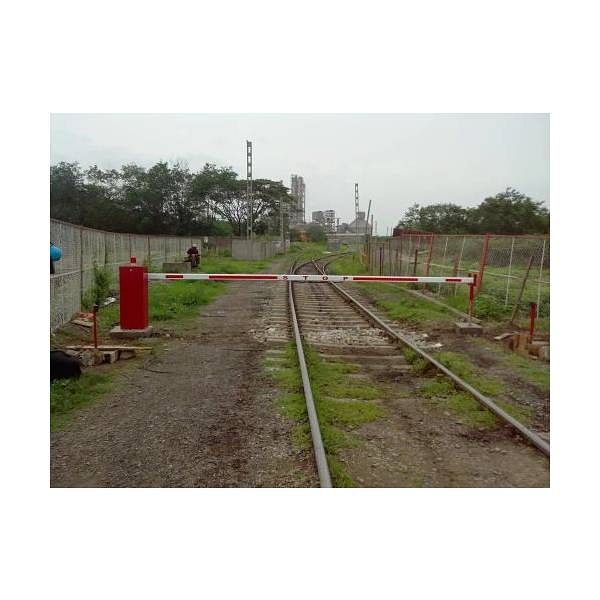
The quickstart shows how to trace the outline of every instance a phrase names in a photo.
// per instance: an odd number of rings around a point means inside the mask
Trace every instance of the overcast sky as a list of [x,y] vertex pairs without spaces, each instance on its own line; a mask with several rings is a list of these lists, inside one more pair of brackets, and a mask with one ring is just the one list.
[[85,167],[95,164],[102,168],[117,168],[132,161],[148,167],[160,160],[186,160],[192,170],[200,169],[206,161],[231,167],[245,178],[245,139],[253,141],[254,177],[281,180],[289,187],[291,173],[302,175],[306,183],[307,220],[313,210],[334,209],[343,222],[354,219],[354,183],[359,182],[361,211],[366,209],[370,198],[379,234],[386,234],[386,227],[393,227],[406,209],[415,202],[424,205],[446,202],[472,206],[510,186],[538,200],[549,203],[549,116],[543,114],[155,114],[53,114],[51,118],[51,162],[76,161]]

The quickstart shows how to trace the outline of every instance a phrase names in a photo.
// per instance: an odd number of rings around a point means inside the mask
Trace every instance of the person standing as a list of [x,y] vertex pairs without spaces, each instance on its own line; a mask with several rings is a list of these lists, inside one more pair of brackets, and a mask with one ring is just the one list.
[[60,260],[62,256],[62,250],[52,242],[50,242],[50,274],[55,274],[54,262]]
[[187,250],[188,258],[188,259],[191,263],[191,267],[193,268],[199,265],[199,260],[200,258],[199,251],[196,245],[194,244]]

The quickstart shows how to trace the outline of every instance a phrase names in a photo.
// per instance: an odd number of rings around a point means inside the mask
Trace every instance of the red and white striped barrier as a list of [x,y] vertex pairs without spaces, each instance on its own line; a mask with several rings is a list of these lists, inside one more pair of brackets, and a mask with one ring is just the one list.
[[414,283],[463,284],[470,285],[470,315],[473,309],[473,291],[476,281],[476,275],[472,277],[428,277],[355,275],[303,274],[221,274],[195,273],[147,273],[147,267],[137,265],[135,257],[132,256],[130,265],[119,266],[120,308],[120,325],[116,329],[122,332],[140,332],[146,335],[150,333],[148,303],[148,280],[157,280],[173,281],[184,280],[243,281],[277,281],[300,282],[331,282],[335,283],[350,282]]
[[472,285],[475,281],[474,277],[448,277],[426,276],[419,277],[401,276],[342,275],[298,274],[218,274],[196,273],[148,273],[148,280],[192,280],[235,281],[281,281],[304,282],[332,282],[336,283],[347,282],[409,283],[455,283]]

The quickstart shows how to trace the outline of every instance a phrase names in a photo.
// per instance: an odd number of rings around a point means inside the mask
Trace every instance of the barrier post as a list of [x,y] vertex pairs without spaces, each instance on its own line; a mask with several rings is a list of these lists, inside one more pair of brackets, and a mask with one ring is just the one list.
[[136,257],[131,257],[131,264],[119,267],[120,312],[120,330],[124,332],[134,330],[147,330],[149,326],[148,303],[148,271],[146,266],[136,265]]
[[[474,280],[472,284],[469,284],[469,323],[473,322],[472,321],[474,309],[474,291],[477,284],[477,273],[472,275]],[[471,273],[468,274],[471,276]]]
[[530,341],[533,341],[534,332],[535,326],[535,322],[537,315],[537,303],[531,301],[530,306],[530,322],[529,335]]

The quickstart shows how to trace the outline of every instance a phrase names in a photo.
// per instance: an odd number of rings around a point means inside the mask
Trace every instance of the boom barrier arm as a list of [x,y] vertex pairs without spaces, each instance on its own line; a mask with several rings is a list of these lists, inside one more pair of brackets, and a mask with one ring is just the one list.
[[150,330],[148,304],[149,300],[148,289],[148,280],[162,280],[167,281],[190,280],[233,281],[275,281],[321,283],[332,282],[336,283],[353,282],[408,283],[468,284],[471,289],[471,306],[476,277],[413,277],[357,275],[303,274],[222,274],[196,273],[148,273],[146,267],[137,265],[133,256],[130,265],[119,266],[120,308],[120,324],[118,329],[122,332],[143,331],[146,335]]
[[475,281],[475,277],[418,277],[388,276],[311,274],[219,274],[194,273],[148,273],[148,280],[204,280],[227,281],[231,280],[240,281],[279,281],[302,282],[333,282],[338,283],[349,282],[409,283],[449,283],[473,285]]

